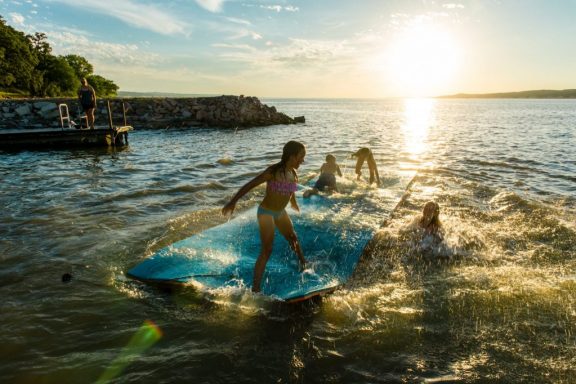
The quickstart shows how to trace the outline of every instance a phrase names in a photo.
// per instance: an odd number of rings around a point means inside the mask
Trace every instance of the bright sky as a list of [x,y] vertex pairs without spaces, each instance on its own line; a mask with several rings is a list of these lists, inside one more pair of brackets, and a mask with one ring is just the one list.
[[124,91],[149,91],[204,94],[241,94],[262,97],[317,97],[360,98],[417,96],[432,96],[462,92],[473,93],[576,88],[576,0],[476,0],[460,1],[406,0],[193,0],[0,0],[0,15],[13,27],[26,33],[46,32],[54,54],[80,54],[94,65],[96,73],[113,80]]

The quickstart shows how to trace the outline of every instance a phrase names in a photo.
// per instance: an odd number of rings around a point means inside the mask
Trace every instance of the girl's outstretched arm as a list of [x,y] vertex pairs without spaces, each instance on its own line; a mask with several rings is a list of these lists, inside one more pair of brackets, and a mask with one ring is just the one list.
[[341,177],[342,177],[342,173],[339,165],[336,166],[337,174]]
[[239,189],[239,190],[233,197],[222,209],[222,214],[225,215],[232,214],[235,208],[236,202],[247,193],[254,188],[259,185],[271,179],[272,175],[269,168],[263,172],[247,183]]

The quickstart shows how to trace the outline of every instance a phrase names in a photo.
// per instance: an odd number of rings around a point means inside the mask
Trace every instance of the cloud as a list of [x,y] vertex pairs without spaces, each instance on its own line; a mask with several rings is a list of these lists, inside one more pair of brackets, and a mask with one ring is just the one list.
[[269,58],[273,62],[280,63],[292,67],[298,67],[312,65],[321,65],[328,62],[339,61],[348,56],[349,48],[345,42],[339,41],[306,40],[304,39],[291,39],[289,45],[273,49]]
[[218,44],[214,46],[222,49],[221,58],[231,61],[243,63],[260,68],[275,69],[292,69],[311,68],[315,67],[320,68],[324,68],[329,62],[331,66],[341,64],[345,65],[354,60],[355,54],[354,55],[355,48],[351,45],[344,41],[330,41],[295,39],[290,39],[288,44],[280,45],[274,45],[266,44],[266,48],[261,50],[251,46],[243,44],[239,45],[229,44]]
[[263,38],[259,33],[249,30],[243,29],[238,31],[228,38],[234,40],[243,38],[248,37],[252,38],[254,40],[259,40]]
[[25,17],[22,15],[18,13],[10,13],[9,15],[11,18],[12,22],[16,24],[17,25],[24,26]]
[[222,8],[223,4],[225,0],[195,0],[198,5],[207,10],[211,12],[220,12]]
[[465,6],[461,4],[447,3],[445,4],[443,4],[442,7],[449,9],[461,8],[462,10],[464,7]]
[[206,28],[217,33],[226,35],[225,39],[233,40],[245,38],[250,38],[254,40],[259,40],[263,38],[261,34],[251,29],[252,23],[246,20],[235,18],[226,17],[221,19],[227,21],[224,23],[222,22],[208,21],[203,24]]
[[261,5],[260,8],[273,11],[279,12],[283,11],[292,12],[297,12],[299,11],[299,7],[291,6],[292,5],[287,6],[275,5]]
[[225,19],[233,23],[244,25],[251,25],[251,22],[246,20],[235,18],[230,17],[226,17]]
[[238,50],[253,51],[257,50],[255,48],[247,44],[235,44],[221,43],[217,43],[212,45],[213,47],[220,48],[224,48]]
[[140,28],[150,30],[154,32],[167,35],[182,34],[187,34],[187,24],[175,17],[152,5],[139,4],[131,0],[104,0],[79,2],[76,0],[53,0],[71,6],[82,8],[88,11],[104,14],[118,19],[130,25]]
[[270,10],[274,11],[279,12],[283,9],[282,8],[280,5],[276,5],[268,6],[261,5],[260,7],[264,9]]
[[90,62],[94,61],[104,63],[111,63],[127,65],[141,64],[145,63],[149,65],[161,62],[161,58],[159,55],[142,51],[138,45],[134,44],[120,44],[97,41],[95,41],[86,34],[79,33],[79,31],[53,31],[48,33],[48,39],[55,52],[60,55],[75,54],[85,57]]

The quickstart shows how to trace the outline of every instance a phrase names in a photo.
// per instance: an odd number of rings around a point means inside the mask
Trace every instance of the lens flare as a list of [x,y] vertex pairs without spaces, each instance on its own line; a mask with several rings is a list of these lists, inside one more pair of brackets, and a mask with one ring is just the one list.
[[162,333],[159,327],[155,323],[150,320],[145,320],[143,324],[139,329],[132,337],[127,345],[120,354],[104,372],[96,383],[99,384],[104,384],[109,382],[120,374],[137,356],[142,354],[162,337]]

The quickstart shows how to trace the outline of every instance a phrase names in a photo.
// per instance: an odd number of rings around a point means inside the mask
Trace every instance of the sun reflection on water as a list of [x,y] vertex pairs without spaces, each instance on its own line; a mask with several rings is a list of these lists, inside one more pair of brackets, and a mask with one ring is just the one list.
[[435,107],[436,101],[433,99],[420,98],[416,99],[404,99],[404,123],[402,126],[402,131],[404,136],[405,150],[408,154],[411,160],[419,160],[420,156],[428,150],[427,139],[430,127],[435,123]]

